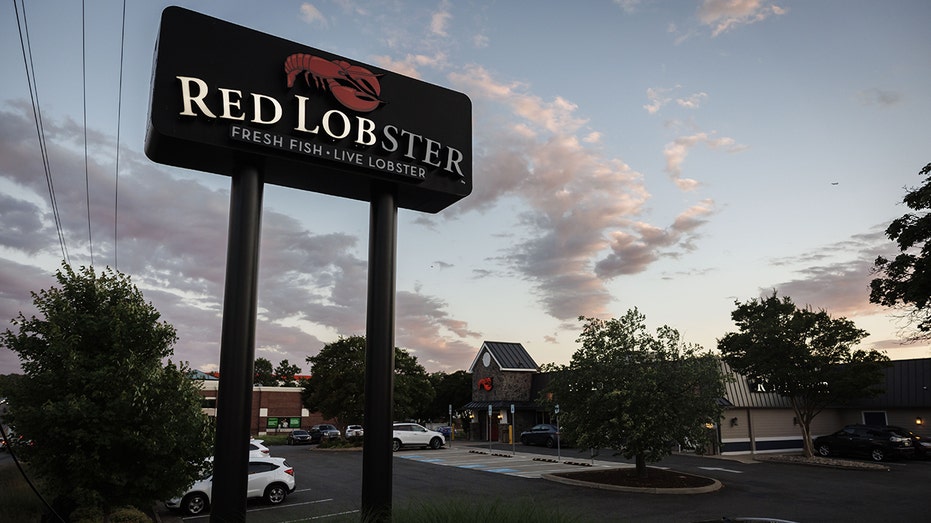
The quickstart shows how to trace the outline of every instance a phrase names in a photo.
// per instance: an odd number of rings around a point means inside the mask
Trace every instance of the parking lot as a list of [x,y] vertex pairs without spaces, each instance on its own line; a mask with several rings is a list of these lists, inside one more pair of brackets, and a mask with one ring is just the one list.
[[[590,452],[563,448],[560,463],[555,463],[556,449],[517,446],[514,457],[510,446],[454,444],[452,448],[436,450],[405,449],[393,455],[393,505],[395,509],[426,503],[538,503],[578,517],[578,521],[707,521],[730,517],[766,517],[797,521],[876,521],[925,520],[927,509],[926,491],[931,475],[931,461],[890,462],[888,471],[859,471],[689,455],[673,455],[655,465],[718,479],[725,486],[712,494],[668,495],[617,492],[566,485],[540,479],[545,473],[594,467],[633,466],[630,462],[603,451],[592,459]],[[362,454],[358,451],[324,451],[305,446],[298,447],[272,446],[272,455],[284,457],[295,467],[297,483],[295,492],[280,506],[270,507],[257,502],[248,503],[247,522],[356,521],[360,519]],[[162,510],[163,521],[208,521],[208,517],[187,518]]]

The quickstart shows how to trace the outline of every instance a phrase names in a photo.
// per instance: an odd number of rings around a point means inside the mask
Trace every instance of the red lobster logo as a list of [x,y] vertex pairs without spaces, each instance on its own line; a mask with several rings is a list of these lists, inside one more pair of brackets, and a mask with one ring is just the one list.
[[309,78],[313,77],[315,86],[319,89],[328,89],[340,103],[349,109],[360,112],[369,112],[377,108],[382,102],[378,97],[381,91],[378,75],[360,66],[352,65],[345,61],[339,60],[333,61],[307,54],[300,53],[290,55],[285,61],[284,68],[287,75],[287,87],[291,88],[299,74],[303,73],[308,86],[312,85]]
[[485,391],[489,391],[493,389],[492,381],[492,377],[488,377],[479,379],[478,384],[479,389],[484,389]]

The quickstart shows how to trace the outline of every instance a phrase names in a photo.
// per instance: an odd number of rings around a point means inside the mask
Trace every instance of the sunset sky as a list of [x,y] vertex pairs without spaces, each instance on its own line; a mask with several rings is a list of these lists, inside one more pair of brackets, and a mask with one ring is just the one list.
[[[157,165],[143,154],[154,50],[162,8],[178,5],[279,37],[465,93],[473,105],[473,194],[437,214],[399,211],[396,345],[413,353],[429,372],[466,369],[484,340],[521,342],[538,363],[567,363],[577,347],[580,317],[618,317],[637,306],[652,329],[664,324],[678,329],[684,340],[714,350],[718,339],[735,328],[729,317],[736,303],[775,292],[853,322],[871,334],[859,348],[884,350],[893,359],[931,356],[928,344],[902,345],[900,314],[868,303],[872,261],[897,252],[883,230],[907,210],[900,202],[908,188],[920,184],[919,170],[931,160],[931,2],[713,0],[697,1],[356,1],[352,0],[127,2],[122,44],[122,1],[77,2],[16,0],[0,6],[0,330],[19,312],[34,314],[30,292],[50,287],[63,257],[41,155],[20,36],[28,21],[29,55],[64,241],[71,264],[115,267],[129,276],[180,335],[173,358],[205,371],[218,369],[230,186],[229,177]],[[276,364],[285,359],[309,372],[305,359],[341,336],[364,334],[369,211],[366,203],[267,185],[264,200],[256,354]],[[0,374],[19,371],[17,356],[6,348],[0,350]]]

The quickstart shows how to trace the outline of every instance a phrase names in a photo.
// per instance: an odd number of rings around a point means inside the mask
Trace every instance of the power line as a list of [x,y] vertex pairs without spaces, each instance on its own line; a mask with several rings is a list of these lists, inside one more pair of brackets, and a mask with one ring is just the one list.
[[121,113],[122,90],[123,76],[123,56],[125,44],[126,0],[124,0],[122,8],[122,27],[121,32],[120,67],[118,97],[116,150],[115,184],[114,193],[114,242],[113,246],[114,254],[114,269],[118,270],[118,215],[119,173],[120,143]]
[[83,102],[84,159],[85,171],[85,184],[87,213],[88,235],[91,265],[93,268],[94,263],[91,219],[89,185],[88,153],[87,132],[87,102],[86,73],[86,31],[85,2],[82,0],[82,80]]
[[29,38],[28,25],[25,7],[23,2],[22,23],[19,17],[19,8],[15,0],[13,0],[24,63],[36,127],[41,159],[42,161],[52,210],[64,262],[70,265],[70,259],[65,240],[61,220],[54,189],[45,137],[44,128],[38,97],[37,83],[34,77],[34,66]]

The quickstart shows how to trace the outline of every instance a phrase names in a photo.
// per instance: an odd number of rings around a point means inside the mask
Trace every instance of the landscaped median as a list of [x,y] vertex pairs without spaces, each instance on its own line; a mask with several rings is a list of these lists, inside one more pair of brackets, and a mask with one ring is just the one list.
[[632,466],[598,470],[545,474],[541,478],[565,484],[608,490],[657,494],[698,494],[716,491],[722,487],[722,483],[716,479],[684,473],[666,469],[648,467],[648,475],[644,478],[637,477],[636,468]]

